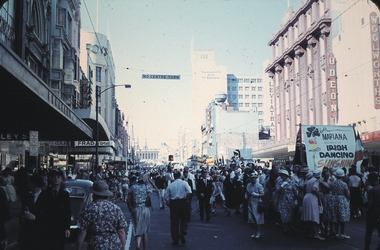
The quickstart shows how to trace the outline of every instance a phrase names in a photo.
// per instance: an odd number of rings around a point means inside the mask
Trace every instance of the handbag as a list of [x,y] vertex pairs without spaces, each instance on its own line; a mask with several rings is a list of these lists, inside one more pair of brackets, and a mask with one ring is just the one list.
[[[149,195],[147,194],[145,203],[145,207],[151,207],[153,211],[153,209],[151,199]],[[147,191],[147,187],[146,185],[146,189]]]
[[269,211],[270,209],[270,203],[267,201],[262,201],[262,200],[258,202],[258,212],[260,213],[264,213]]

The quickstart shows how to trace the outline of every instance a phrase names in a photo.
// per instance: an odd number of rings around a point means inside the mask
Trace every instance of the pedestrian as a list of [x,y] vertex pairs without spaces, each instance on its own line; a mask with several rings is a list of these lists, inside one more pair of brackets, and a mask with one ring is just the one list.
[[280,194],[278,202],[278,210],[280,214],[283,231],[285,234],[289,231],[292,226],[294,222],[294,215],[295,203],[297,200],[298,193],[297,191],[297,187],[294,181],[291,179],[289,171],[282,168],[279,172],[280,177],[282,180],[276,187],[276,192]]
[[148,184],[148,177],[150,176],[140,173],[137,183],[131,186],[128,193],[128,200],[127,204],[132,216],[133,230],[133,234],[135,238],[137,248],[135,250],[140,250],[141,241],[144,250],[147,249],[148,239],[148,233],[150,229],[150,223],[151,219],[150,214],[150,208],[146,206],[147,196],[152,193],[152,186]]
[[227,213],[227,216],[230,216],[230,212],[225,204],[225,200],[223,184],[220,180],[220,175],[218,172],[214,177],[214,181],[212,182],[213,188],[212,198],[213,197],[215,197],[215,203],[214,201],[215,207],[214,206],[215,212],[216,215],[216,206],[219,205],[223,208],[225,213]]
[[361,179],[358,175],[356,169],[357,168],[352,167],[350,168],[349,169],[349,178],[350,204],[350,212],[351,218],[357,218],[361,216],[361,210],[363,203],[362,192],[362,183]]
[[158,196],[160,209],[165,209],[165,205],[164,196],[165,190],[167,186],[167,183],[165,175],[163,170],[160,170],[159,174],[160,175],[156,177],[155,182],[156,185],[158,189]]
[[65,238],[70,238],[71,211],[71,207],[69,193],[61,187],[61,184],[64,180],[64,173],[60,170],[52,170],[49,174],[50,185],[47,189],[43,190],[39,196],[42,208],[39,214],[36,215],[37,219],[41,218],[42,228],[41,232],[44,236],[44,240],[42,249],[47,250],[63,250],[65,245]]
[[206,215],[206,221],[209,222],[211,218],[211,209],[210,200],[212,192],[213,192],[212,187],[211,181],[208,177],[208,172],[204,168],[201,172],[201,178],[197,180],[196,191],[197,189],[197,195],[199,203],[200,215],[201,220],[204,220],[204,215]]
[[185,236],[187,233],[188,224],[190,217],[190,199],[192,194],[191,189],[189,185],[186,181],[181,180],[181,173],[178,171],[174,171],[174,181],[166,188],[165,195],[165,201],[168,207],[170,207],[171,234],[173,245],[178,245],[180,240],[182,244],[186,244]]
[[302,208],[301,218],[306,224],[309,236],[310,237],[320,240],[325,240],[318,233],[318,225],[320,224],[319,211],[319,198],[320,194],[319,185],[319,179],[321,174],[321,170],[315,170],[310,174],[311,178],[306,181],[305,188],[305,196],[303,197]]
[[31,191],[27,195],[23,196],[22,205],[20,215],[20,230],[18,240],[21,250],[39,250],[42,248],[42,244],[44,240],[44,236],[40,233],[43,229],[41,222],[41,217],[36,215],[41,215],[42,211],[40,195],[44,185],[44,181],[42,175],[35,174],[30,177],[30,187]]
[[[369,250],[371,242],[372,234],[375,229],[377,229],[379,235],[380,225],[380,193],[379,176],[379,172],[372,172],[368,174],[368,182],[371,188],[368,192],[368,199],[366,221],[365,244],[365,250]],[[380,243],[377,248],[380,249]]]
[[264,187],[262,186],[258,180],[258,176],[257,172],[254,172],[250,174],[249,178],[249,182],[247,186],[246,193],[247,198],[248,202],[248,223],[252,224],[253,228],[253,233],[250,238],[260,238],[261,232],[261,227],[264,223],[264,213],[259,213],[258,210],[258,204],[263,196],[264,196]]
[[[332,197],[332,203],[333,209],[332,218],[334,225],[336,236],[336,238],[344,239],[348,239],[351,237],[345,234],[345,223],[350,220],[350,206],[349,204],[350,194],[348,186],[343,180],[345,174],[343,170],[339,168],[334,173],[336,180],[331,183],[330,185]],[[340,235],[339,232],[339,227],[340,229]]]
[[16,191],[14,185],[15,185],[15,181],[13,176],[11,175],[12,171],[12,169],[8,167],[3,170],[2,181],[2,187],[4,190],[7,196],[8,202],[16,202],[17,200],[17,196]]
[[0,188],[0,245],[1,249],[7,249],[8,245],[8,228],[7,224],[8,224],[11,218],[11,215],[9,205],[6,194],[4,190]]
[[93,202],[87,205],[80,214],[78,220],[78,228],[80,229],[80,233],[77,239],[77,250],[80,250],[85,239],[88,235],[88,249],[98,250],[109,249],[119,249],[124,250],[126,242],[125,228],[127,225],[123,212],[119,206],[108,200],[113,194],[109,189],[109,187],[105,181],[95,181],[90,189],[92,193]]

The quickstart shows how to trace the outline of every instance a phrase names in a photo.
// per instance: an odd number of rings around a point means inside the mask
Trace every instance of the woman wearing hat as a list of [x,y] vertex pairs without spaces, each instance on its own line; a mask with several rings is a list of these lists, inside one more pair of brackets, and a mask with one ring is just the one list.
[[145,204],[148,195],[152,193],[153,191],[158,192],[158,189],[152,189],[152,187],[149,183],[149,174],[140,173],[138,181],[135,185],[131,186],[128,192],[128,205],[135,204],[129,208],[131,212],[133,225],[133,234],[135,237],[137,249],[139,250],[141,242],[142,240],[143,250],[147,249],[148,238],[147,234],[150,229],[150,208],[145,206]]
[[[336,236],[338,238],[347,239],[351,237],[345,234],[345,223],[350,220],[350,207],[349,203],[350,195],[349,189],[346,183],[342,179],[345,175],[343,170],[339,168],[334,173],[336,180],[331,183],[330,185],[332,197],[331,199],[332,203],[332,222],[333,220]],[[340,234],[338,233],[340,227]]]
[[279,174],[281,180],[276,186],[276,192],[280,194],[278,202],[278,210],[280,214],[282,226],[283,226],[283,232],[286,233],[289,231],[291,225],[294,221],[294,216],[295,202],[297,199],[297,188],[295,182],[291,179],[289,175],[289,171],[284,169],[280,169]]
[[306,187],[306,193],[303,199],[302,208],[301,218],[307,225],[309,236],[320,240],[325,240],[318,233],[318,225],[320,224],[319,211],[319,197],[320,193],[319,186],[319,179],[321,175],[321,170],[314,170],[311,174],[311,178],[307,180],[305,187]]
[[78,226],[81,231],[77,240],[77,249],[80,250],[87,234],[89,238],[88,245],[88,249],[124,249],[126,242],[125,231],[124,229],[127,225],[124,215],[120,207],[108,200],[108,198],[114,194],[109,189],[109,187],[105,181],[95,181],[90,189],[92,193],[93,201],[92,203],[87,205],[80,214],[78,220]]
[[258,210],[258,204],[260,200],[264,195],[264,189],[262,185],[257,181],[258,177],[258,176],[257,172],[254,172],[249,175],[250,183],[248,183],[246,191],[246,195],[248,199],[248,223],[252,224],[253,226],[253,234],[250,236],[253,238],[260,238],[261,232],[261,225],[264,224],[264,213],[259,213]]

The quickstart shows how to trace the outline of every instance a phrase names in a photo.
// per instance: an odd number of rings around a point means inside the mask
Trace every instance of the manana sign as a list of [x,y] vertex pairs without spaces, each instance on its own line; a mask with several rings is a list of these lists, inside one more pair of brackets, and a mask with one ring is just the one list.
[[330,167],[334,168],[339,167],[349,167],[354,164],[355,152],[355,138],[354,129],[350,126],[336,126],[314,125],[302,125],[302,135],[305,146],[307,162],[310,169],[320,169],[324,167]]

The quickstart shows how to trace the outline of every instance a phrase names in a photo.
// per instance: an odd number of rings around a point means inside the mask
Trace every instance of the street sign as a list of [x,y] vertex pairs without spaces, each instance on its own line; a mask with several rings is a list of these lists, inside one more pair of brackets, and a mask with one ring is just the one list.
[[180,75],[165,75],[149,74],[142,74],[142,79],[156,79],[173,80],[180,80]]
[[30,131],[29,134],[30,146],[29,150],[30,156],[38,156],[38,145],[39,147],[38,138],[38,131]]
[[[74,141],[74,147],[85,147],[96,146],[96,141]],[[113,141],[99,141],[98,144],[99,142],[98,146],[101,147],[101,146],[105,147],[109,146],[113,147],[115,146]]]

